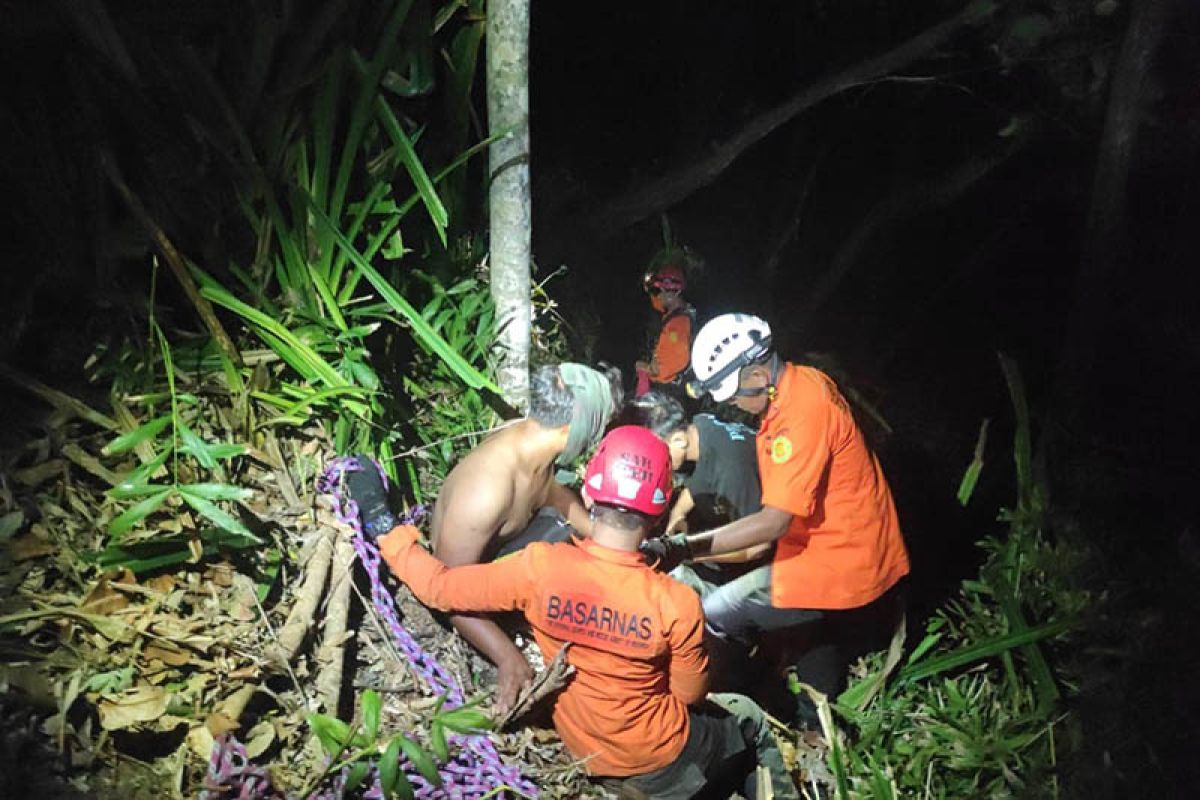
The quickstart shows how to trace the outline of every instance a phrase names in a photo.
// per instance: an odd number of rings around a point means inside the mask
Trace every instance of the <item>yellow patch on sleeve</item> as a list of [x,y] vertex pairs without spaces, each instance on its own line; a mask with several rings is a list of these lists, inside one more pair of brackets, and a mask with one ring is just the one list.
[[789,439],[784,436],[779,436],[772,441],[771,448],[771,457],[773,462],[777,464],[781,464],[787,461],[792,455],[792,445]]

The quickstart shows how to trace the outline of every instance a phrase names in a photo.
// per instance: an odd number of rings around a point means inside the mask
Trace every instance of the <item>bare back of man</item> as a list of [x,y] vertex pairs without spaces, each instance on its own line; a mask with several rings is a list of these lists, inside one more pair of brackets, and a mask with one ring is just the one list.
[[[553,506],[580,534],[588,535],[590,528],[587,513],[576,494],[554,480],[554,463],[566,444],[566,428],[547,428],[532,420],[522,420],[488,437],[449,472],[434,507],[432,529],[433,554],[446,565],[478,564],[487,552],[522,533],[540,507]],[[514,703],[518,692],[534,675],[526,659],[499,626],[485,615],[457,614],[449,616],[457,631],[497,666],[497,708],[504,710]]]

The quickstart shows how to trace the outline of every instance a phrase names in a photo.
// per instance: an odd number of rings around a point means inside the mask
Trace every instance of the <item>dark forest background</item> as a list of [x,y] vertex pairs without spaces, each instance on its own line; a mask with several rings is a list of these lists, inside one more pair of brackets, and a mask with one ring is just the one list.
[[[879,73],[849,81],[743,149],[731,144],[761,114],[840,72],[886,53],[961,13],[961,3],[865,0],[735,3],[654,2],[534,2],[531,63],[535,280],[549,279],[577,356],[633,368],[649,321],[640,274],[662,243],[662,213],[676,239],[704,260],[687,292],[703,318],[735,309],[769,318],[784,355],[831,365],[883,415],[893,432],[871,429],[894,487],[930,606],[967,573],[978,556],[968,532],[987,529],[1013,490],[1008,464],[1012,425],[998,351],[1021,364],[1035,413],[1039,460],[1062,529],[1086,530],[1102,555],[1089,579],[1128,599],[1138,613],[1114,617],[1115,635],[1139,644],[1118,698],[1105,685],[1090,687],[1082,707],[1119,770],[1157,774],[1161,788],[1185,786],[1198,744],[1191,720],[1200,712],[1192,589],[1200,575],[1196,494],[1200,432],[1200,327],[1196,321],[1200,234],[1200,4],[1187,0],[986,3],[937,42]],[[99,130],[180,248],[216,272],[251,243],[229,212],[219,164],[189,121],[189,98],[154,94],[166,83],[139,57],[146,92],[173,113],[140,116],[88,55],[104,32],[81,25],[76,2],[1,2],[0,178],[6,188],[0,248],[0,359],[56,385],[84,392],[83,363],[98,341],[130,324],[146,294],[146,239],[113,195],[95,161]],[[204,45],[238,24],[240,2],[107,2],[110,13],[156,54]],[[984,417],[994,421],[978,502],[961,509],[953,497]],[[483,194],[453,222],[461,230],[485,231]],[[658,180],[666,175],[689,187],[676,196]],[[1119,739],[1129,729],[1154,732],[1130,744]],[[737,150],[718,170],[705,159]]]

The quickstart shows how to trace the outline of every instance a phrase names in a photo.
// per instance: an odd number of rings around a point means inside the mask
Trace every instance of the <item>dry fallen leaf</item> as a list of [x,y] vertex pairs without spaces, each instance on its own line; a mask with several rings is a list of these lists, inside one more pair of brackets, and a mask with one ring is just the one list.
[[186,737],[186,741],[188,746],[196,756],[205,761],[210,758],[214,744],[214,736],[205,725],[198,725],[190,729]]
[[98,708],[101,725],[105,730],[115,730],[133,727],[139,724],[155,720],[166,712],[170,694],[160,687],[142,684],[114,698],[101,700]]
[[35,530],[9,540],[7,546],[9,556],[14,562],[18,562],[48,555],[57,551],[58,547],[46,540],[36,535]]
[[259,756],[268,749],[275,739],[275,728],[269,719],[263,719],[248,731],[247,736],[246,748],[248,757],[252,759]]
[[205,726],[210,732],[215,737],[237,729],[241,726],[236,720],[219,711],[217,711],[208,715],[205,721]]
[[145,647],[143,654],[145,658],[161,660],[166,666],[181,666],[187,664],[191,659],[191,654],[165,642],[161,644],[150,644]]
[[112,588],[110,584],[113,580],[117,580],[128,583],[136,583],[134,576],[127,570],[123,575],[112,578],[108,575],[102,576],[84,599],[80,606],[80,610],[90,614],[105,615],[113,613],[129,606],[130,602],[126,595]]

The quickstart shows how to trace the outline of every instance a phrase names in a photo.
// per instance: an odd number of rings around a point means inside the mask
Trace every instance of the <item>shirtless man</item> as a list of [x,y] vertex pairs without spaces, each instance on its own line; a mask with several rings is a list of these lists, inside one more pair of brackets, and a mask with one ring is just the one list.
[[[620,372],[612,367],[606,374],[576,363],[541,367],[532,375],[530,412],[526,418],[491,435],[452,469],[444,482],[433,511],[431,534],[434,556],[449,567],[479,563],[537,540],[567,541],[572,529],[585,537],[591,533],[589,517],[577,494],[554,479],[558,465],[568,465],[578,456],[594,449],[622,398]],[[498,667],[496,709],[507,710],[534,673],[510,638],[485,614],[456,614],[449,617],[456,630]],[[547,507],[560,515],[545,526]]]

